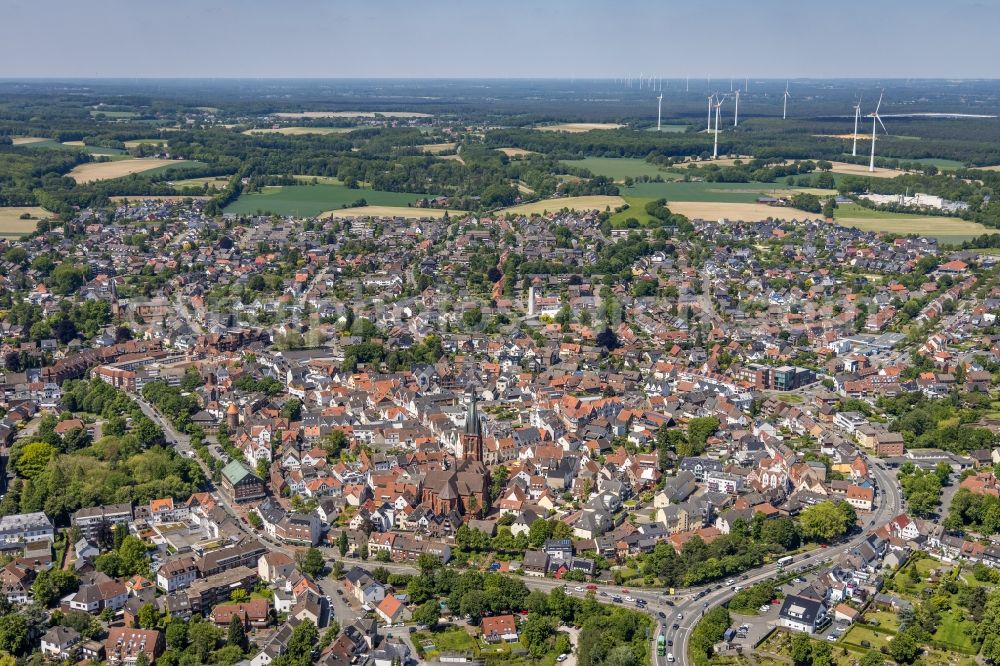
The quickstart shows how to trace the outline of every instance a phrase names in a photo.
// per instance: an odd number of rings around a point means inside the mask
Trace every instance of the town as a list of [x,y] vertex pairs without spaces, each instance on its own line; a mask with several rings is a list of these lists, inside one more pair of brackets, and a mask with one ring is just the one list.
[[1000,547],[991,540],[1000,418],[991,399],[1000,365],[994,325],[1000,297],[994,256],[943,248],[932,238],[883,236],[818,219],[690,222],[609,234],[598,211],[538,216],[322,219],[206,214],[201,201],[136,199],[105,213],[90,209],[1,248],[5,304],[0,391],[6,488],[0,507],[7,614],[0,617],[0,650],[122,664],[227,663],[401,664],[550,658],[595,665],[601,648],[683,664],[754,649],[801,651],[797,636],[814,636],[813,659],[829,646],[863,653],[882,645],[897,664],[949,651],[992,650],[995,629],[940,608],[934,621],[920,619],[930,600],[908,591],[949,581],[957,605],[982,614],[967,596],[1000,577]]

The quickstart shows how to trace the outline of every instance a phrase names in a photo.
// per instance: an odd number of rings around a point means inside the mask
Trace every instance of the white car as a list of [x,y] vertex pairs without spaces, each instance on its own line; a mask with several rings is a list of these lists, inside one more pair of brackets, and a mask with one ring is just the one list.
[[625,601],[630,603],[634,601],[633,597],[629,596],[626,596],[624,599]]
[[839,637],[833,634],[829,634],[827,637],[827,641],[833,642],[837,641],[838,638]]
[[563,653],[558,656],[556,660],[557,662],[561,663],[567,660],[567,659],[569,655],[565,653]]
[[584,590],[585,589],[581,586],[577,586],[573,589],[577,592],[582,593]]
[[667,656],[667,661],[671,663],[673,663],[675,660],[674,656],[672,652],[669,652]]

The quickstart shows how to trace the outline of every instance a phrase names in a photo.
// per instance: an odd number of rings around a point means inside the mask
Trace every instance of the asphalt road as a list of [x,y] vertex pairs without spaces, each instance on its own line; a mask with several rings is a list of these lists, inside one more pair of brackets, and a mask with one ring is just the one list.
[[[817,565],[823,560],[836,558],[862,542],[875,526],[882,525],[900,512],[900,498],[894,474],[890,471],[881,468],[872,462],[870,469],[875,479],[879,493],[875,510],[867,516],[860,516],[865,522],[865,527],[858,535],[845,542],[814,551],[807,555],[796,557],[795,566]],[[693,629],[704,613],[727,602],[735,593],[732,589],[723,585],[721,589],[714,590],[701,599],[690,599],[677,605],[672,619],[665,632],[666,638],[673,641],[672,651],[678,664],[687,664],[688,645]],[[777,565],[770,564],[749,572],[747,579],[738,584],[744,588],[777,575]],[[674,622],[680,625],[677,630],[671,629]],[[684,619],[676,620],[677,613],[681,613]]]

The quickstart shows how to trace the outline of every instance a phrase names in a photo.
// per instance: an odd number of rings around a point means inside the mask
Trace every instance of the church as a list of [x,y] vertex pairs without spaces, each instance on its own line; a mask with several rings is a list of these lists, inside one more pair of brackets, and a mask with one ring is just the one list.
[[477,399],[474,389],[466,394],[467,412],[464,430],[461,435],[459,448],[454,466],[427,472],[422,485],[421,502],[439,515],[455,511],[463,515],[473,514],[477,515],[488,508],[489,502],[490,472],[484,463],[482,426],[477,407]]

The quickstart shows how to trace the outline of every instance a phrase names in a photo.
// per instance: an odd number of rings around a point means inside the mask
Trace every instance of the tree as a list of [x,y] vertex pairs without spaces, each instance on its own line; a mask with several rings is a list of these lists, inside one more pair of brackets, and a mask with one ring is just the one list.
[[249,646],[242,620],[234,613],[229,626],[227,636],[227,644],[233,646],[238,646],[242,652],[245,652]]
[[338,538],[337,543],[339,552],[341,557],[345,557],[347,553],[349,548],[349,544],[348,539],[346,532],[342,530]]
[[156,608],[153,604],[148,603],[140,606],[137,616],[137,624],[139,628],[146,629],[153,629],[157,627],[159,620],[159,614]]
[[808,634],[797,632],[792,636],[791,645],[791,657],[795,666],[807,666],[811,663],[812,653],[812,642]]
[[184,622],[175,620],[170,622],[167,626],[165,632],[166,642],[168,649],[175,651],[182,651],[187,647],[188,641],[188,633],[187,629],[188,625]]
[[419,625],[424,625],[432,629],[436,626],[440,618],[440,607],[436,600],[431,599],[418,607],[412,614],[412,620]]
[[57,450],[50,444],[43,442],[33,442],[25,445],[17,459],[15,466],[19,474],[23,477],[30,480],[35,478],[48,464],[57,454]]
[[521,639],[527,646],[530,654],[537,659],[545,655],[548,640],[555,630],[555,622],[553,618],[535,613],[531,613],[521,627]]
[[120,558],[123,575],[145,574],[149,572],[150,560],[147,551],[147,543],[133,535],[129,535],[124,540],[118,550],[119,558]]
[[63,262],[52,271],[52,282],[53,289],[57,294],[66,296],[74,293],[84,284],[84,273],[82,269],[70,262]]
[[203,663],[207,663],[210,655],[215,649],[222,636],[222,632],[209,622],[203,621],[190,623],[188,630],[188,637],[195,652],[199,660]]
[[912,663],[920,653],[920,642],[914,637],[910,631],[903,631],[899,633],[889,642],[888,647],[889,654],[896,663],[905,664]]
[[881,653],[875,650],[869,650],[861,659],[859,662],[859,666],[885,666],[885,658]]
[[0,650],[16,656],[24,654],[29,646],[28,638],[29,634],[28,627],[24,616],[18,613],[8,613],[0,617]]
[[310,547],[304,554],[297,554],[297,564],[299,569],[304,573],[314,578],[320,577],[325,566],[325,562],[321,552],[318,548]]
[[829,541],[846,534],[850,527],[844,511],[839,508],[837,504],[831,501],[825,501],[806,508],[800,513],[799,520],[802,532],[805,537],[819,541]]

